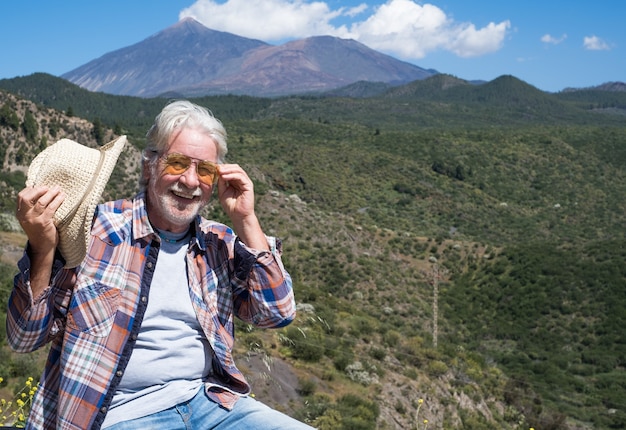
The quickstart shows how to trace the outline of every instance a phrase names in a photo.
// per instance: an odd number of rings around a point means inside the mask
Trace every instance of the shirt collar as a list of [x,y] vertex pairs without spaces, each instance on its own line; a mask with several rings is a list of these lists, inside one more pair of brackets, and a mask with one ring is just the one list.
[[[133,202],[133,231],[134,239],[137,240],[151,236],[157,236],[157,233],[149,221],[147,210],[147,208],[145,192],[140,192],[135,198]],[[205,250],[205,246],[203,238],[203,234],[200,228],[201,216],[197,215],[193,223],[192,240],[192,244],[197,245],[200,249]]]

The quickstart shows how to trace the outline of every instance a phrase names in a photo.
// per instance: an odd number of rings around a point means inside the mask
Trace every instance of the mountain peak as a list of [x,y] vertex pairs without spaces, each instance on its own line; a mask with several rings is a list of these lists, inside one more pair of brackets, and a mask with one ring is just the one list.
[[209,29],[201,23],[195,19],[191,17],[185,17],[173,25],[167,28],[172,30],[187,29],[196,30]]
[[192,17],[185,17],[178,21],[178,23],[171,27],[174,27],[178,25],[199,25],[206,28],[206,27],[194,18]]

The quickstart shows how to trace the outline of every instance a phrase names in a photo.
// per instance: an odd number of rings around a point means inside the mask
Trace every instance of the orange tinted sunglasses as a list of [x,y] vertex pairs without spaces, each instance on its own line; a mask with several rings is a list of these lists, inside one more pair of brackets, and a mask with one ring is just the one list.
[[163,156],[161,158],[164,164],[164,173],[172,175],[181,175],[189,169],[193,163],[196,165],[196,171],[199,181],[207,185],[211,185],[218,181],[218,165],[208,160],[198,160],[179,153],[171,153]]

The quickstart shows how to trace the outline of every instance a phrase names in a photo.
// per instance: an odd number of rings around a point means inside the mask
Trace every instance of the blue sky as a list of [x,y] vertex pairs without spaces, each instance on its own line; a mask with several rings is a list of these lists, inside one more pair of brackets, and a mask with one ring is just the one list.
[[490,80],[505,74],[513,75],[544,91],[559,91],[567,87],[588,87],[611,81],[626,81],[626,33],[623,22],[626,16],[626,2],[622,0],[604,0],[596,2],[584,2],[577,0],[436,0],[428,1],[406,0],[370,1],[324,0],[62,0],[5,0],[0,5],[0,38],[1,42],[0,79],[45,72],[58,76],[107,53],[136,43],[174,24],[183,17],[191,16],[210,28],[277,44],[293,39],[325,34],[357,40],[372,48],[427,69],[431,68],[464,79]]

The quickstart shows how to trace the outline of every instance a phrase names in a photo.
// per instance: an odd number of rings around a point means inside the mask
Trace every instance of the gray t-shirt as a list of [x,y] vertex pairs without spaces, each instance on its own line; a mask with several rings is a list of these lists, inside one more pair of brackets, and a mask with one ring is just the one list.
[[114,396],[108,413],[103,424],[103,429],[122,421],[134,419],[164,410],[192,398],[202,386],[203,378],[211,372],[212,350],[197,319],[190,299],[185,258],[189,241],[189,232],[178,236],[168,232],[159,232],[162,238],[161,246],[150,290],[148,304],[137,341],[124,375]]

